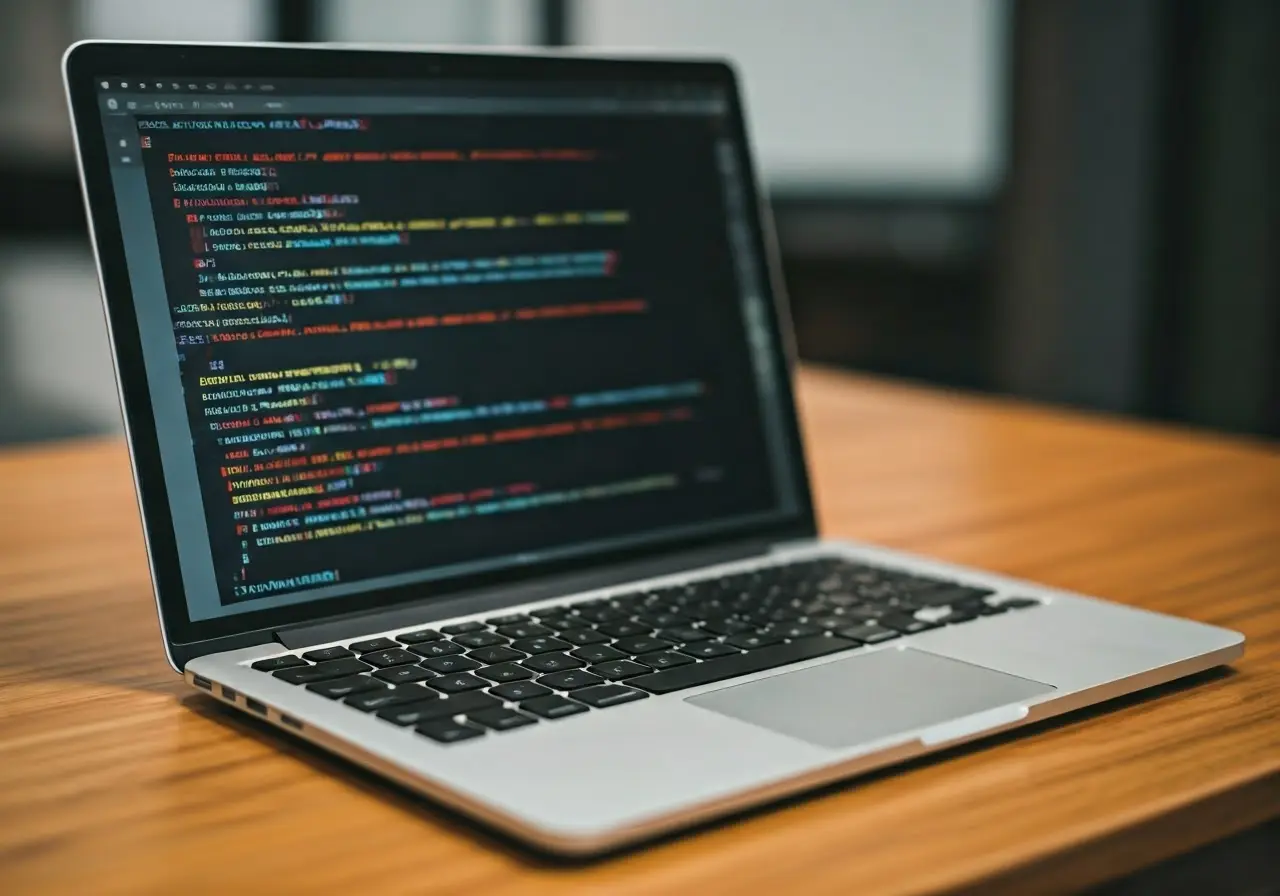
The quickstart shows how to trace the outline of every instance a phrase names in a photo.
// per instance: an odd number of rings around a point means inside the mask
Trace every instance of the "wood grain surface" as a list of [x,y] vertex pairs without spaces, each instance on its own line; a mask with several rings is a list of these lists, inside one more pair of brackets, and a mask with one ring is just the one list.
[[0,893],[301,892],[532,894],[728,892],[865,893],[958,890],[1057,892],[1113,877],[1280,815],[1280,456],[1274,446],[1125,423],[809,370],[801,376],[801,395],[823,531],[926,553],[1242,630],[1248,637],[1246,656],[1229,669],[834,788],[598,863],[564,864],[532,856],[336,760],[242,718],[187,689],[163,660],[124,448],[118,441],[80,442],[0,453]]

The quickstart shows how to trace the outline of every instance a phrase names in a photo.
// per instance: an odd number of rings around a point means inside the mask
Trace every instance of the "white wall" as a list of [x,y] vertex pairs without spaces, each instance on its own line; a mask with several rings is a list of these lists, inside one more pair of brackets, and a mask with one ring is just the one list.
[[871,192],[906,189],[981,192],[993,185],[1003,165],[1001,132],[1004,28],[1007,12],[1004,0],[583,0],[577,4],[576,39],[594,46],[722,53],[736,58],[744,77],[751,124],[765,177],[773,185],[824,187],[834,185]]

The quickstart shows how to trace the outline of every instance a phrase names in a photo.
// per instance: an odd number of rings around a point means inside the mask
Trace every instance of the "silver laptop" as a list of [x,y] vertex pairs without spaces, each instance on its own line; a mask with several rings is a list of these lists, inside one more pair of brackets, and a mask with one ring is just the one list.
[[1240,634],[873,546],[823,540],[817,532],[792,394],[786,306],[755,181],[735,74],[724,62],[623,60],[231,46],[84,42],[67,51],[65,73],[167,658],[193,688],[546,851],[591,854],[1226,663],[1242,654]]

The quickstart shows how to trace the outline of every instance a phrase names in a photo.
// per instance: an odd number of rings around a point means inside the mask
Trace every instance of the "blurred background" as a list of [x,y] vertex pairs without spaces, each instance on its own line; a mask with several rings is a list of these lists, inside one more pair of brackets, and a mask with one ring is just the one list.
[[120,427],[103,323],[82,212],[59,70],[64,46],[78,38],[380,42],[715,51],[739,60],[762,171],[774,207],[801,355],[807,359],[963,389],[988,391],[1235,432],[1280,437],[1280,126],[1280,2],[1262,0],[618,0],[14,0],[0,5],[0,273],[0,444],[113,431]]

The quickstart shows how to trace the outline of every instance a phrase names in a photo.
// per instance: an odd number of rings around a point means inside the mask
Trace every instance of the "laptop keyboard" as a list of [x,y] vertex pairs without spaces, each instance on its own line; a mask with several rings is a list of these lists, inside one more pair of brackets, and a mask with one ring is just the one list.
[[670,693],[1039,604],[1029,597],[994,601],[992,590],[831,558],[773,565],[737,574],[548,607],[359,641],[260,660],[253,668],[442,743],[454,743]]

